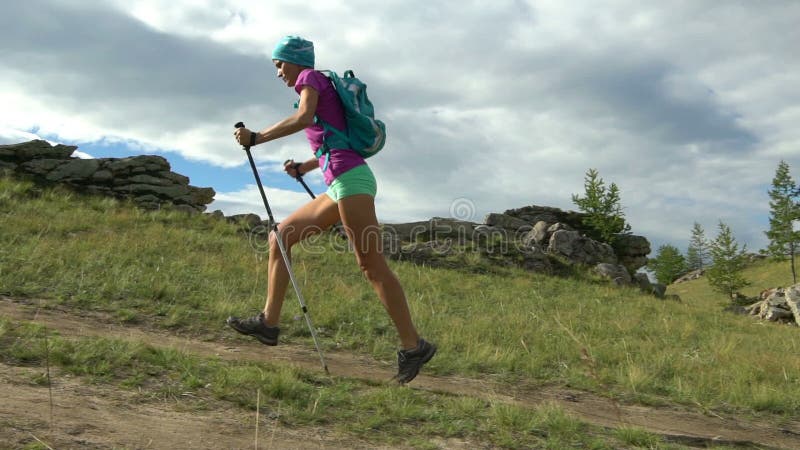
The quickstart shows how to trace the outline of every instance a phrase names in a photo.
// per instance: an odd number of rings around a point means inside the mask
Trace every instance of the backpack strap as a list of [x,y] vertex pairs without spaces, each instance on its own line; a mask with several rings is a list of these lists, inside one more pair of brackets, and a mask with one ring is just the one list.
[[322,125],[324,131],[322,144],[318,148],[315,153],[315,157],[319,158],[323,155],[327,155],[324,165],[321,170],[324,172],[327,168],[330,161],[330,154],[331,148],[328,143],[327,134],[330,133],[334,136],[339,138],[343,142],[349,144],[349,138],[345,133],[329,124],[315,115],[313,123]]
[[[346,143],[349,143],[349,139],[345,133],[329,124],[315,115],[314,118],[314,124],[320,124],[323,128],[323,142],[314,153],[316,158],[320,159],[323,155],[327,157],[321,170],[324,172],[328,167],[330,160],[330,153],[331,149],[327,141],[327,134],[330,133],[334,135]],[[293,106],[297,110],[299,107],[299,102],[295,102]]]

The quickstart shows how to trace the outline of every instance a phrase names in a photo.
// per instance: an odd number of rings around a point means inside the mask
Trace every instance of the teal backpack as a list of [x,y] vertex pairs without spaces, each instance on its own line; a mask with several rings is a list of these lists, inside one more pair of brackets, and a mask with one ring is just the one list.
[[[345,71],[343,77],[339,77],[334,71],[323,70],[322,72],[330,79],[343,105],[347,127],[346,132],[340,130],[315,117],[315,123],[320,123],[329,136],[325,137],[323,144],[314,152],[317,158],[330,152],[331,148],[348,148],[355,151],[364,158],[368,158],[378,153],[384,146],[386,135],[385,123],[375,119],[373,106],[367,95],[365,84],[355,76],[352,70]],[[325,165],[322,170],[326,170],[330,158],[326,158]]]

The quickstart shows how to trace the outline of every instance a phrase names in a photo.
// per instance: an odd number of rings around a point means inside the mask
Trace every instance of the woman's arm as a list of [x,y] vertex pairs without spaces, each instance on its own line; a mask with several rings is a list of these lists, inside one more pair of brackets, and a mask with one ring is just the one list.
[[319,96],[318,92],[313,88],[309,86],[304,86],[300,94],[300,98],[297,111],[291,116],[257,133],[256,144],[262,143],[290,135],[302,130],[313,124]]
[[[316,111],[319,95],[315,89],[309,86],[304,86],[300,94],[300,98],[297,111],[292,115],[271,126],[264,129],[256,133],[256,144],[260,144],[293,134],[306,128],[314,123],[314,116]],[[250,133],[244,133],[245,129],[240,128],[236,130],[235,135],[241,145],[249,145],[250,139]]]

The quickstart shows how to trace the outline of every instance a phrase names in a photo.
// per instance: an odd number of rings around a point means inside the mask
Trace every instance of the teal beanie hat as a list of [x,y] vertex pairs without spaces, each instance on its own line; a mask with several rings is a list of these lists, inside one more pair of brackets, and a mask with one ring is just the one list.
[[314,67],[315,60],[313,42],[309,41],[297,36],[286,36],[277,43],[272,53],[272,59],[283,61],[306,67]]

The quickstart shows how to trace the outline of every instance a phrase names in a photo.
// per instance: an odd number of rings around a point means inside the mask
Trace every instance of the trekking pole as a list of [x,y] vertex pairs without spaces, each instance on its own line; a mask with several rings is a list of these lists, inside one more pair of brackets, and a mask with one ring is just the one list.
[[[295,166],[295,170],[298,175],[294,178],[299,182],[300,182],[312,199],[316,199],[315,195],[305,182],[297,169],[300,164],[296,162]],[[339,235],[341,237],[345,239],[349,239],[348,238],[345,232],[341,227],[341,222],[337,222],[333,227]],[[294,160],[289,159],[284,162],[284,166],[293,161]]]
[[[296,167],[295,170],[298,175],[294,178],[299,182],[300,182],[312,199],[313,199],[317,198],[305,182],[302,176],[297,169]],[[284,166],[290,162],[294,162],[290,159],[284,162]],[[299,162],[295,165],[299,166]]]
[[[323,368],[326,374],[330,374],[323,354],[319,344],[315,329],[313,325],[306,305],[300,290],[299,285],[294,275],[289,258],[276,222],[275,221],[264,190],[253,158],[249,146],[242,146],[246,152],[265,207],[267,211],[269,220],[272,227],[272,231],[276,236],[276,240],[283,258],[286,268],[300,304],[305,320],[310,331]],[[235,128],[244,128],[243,122],[239,122],[235,124]]]

